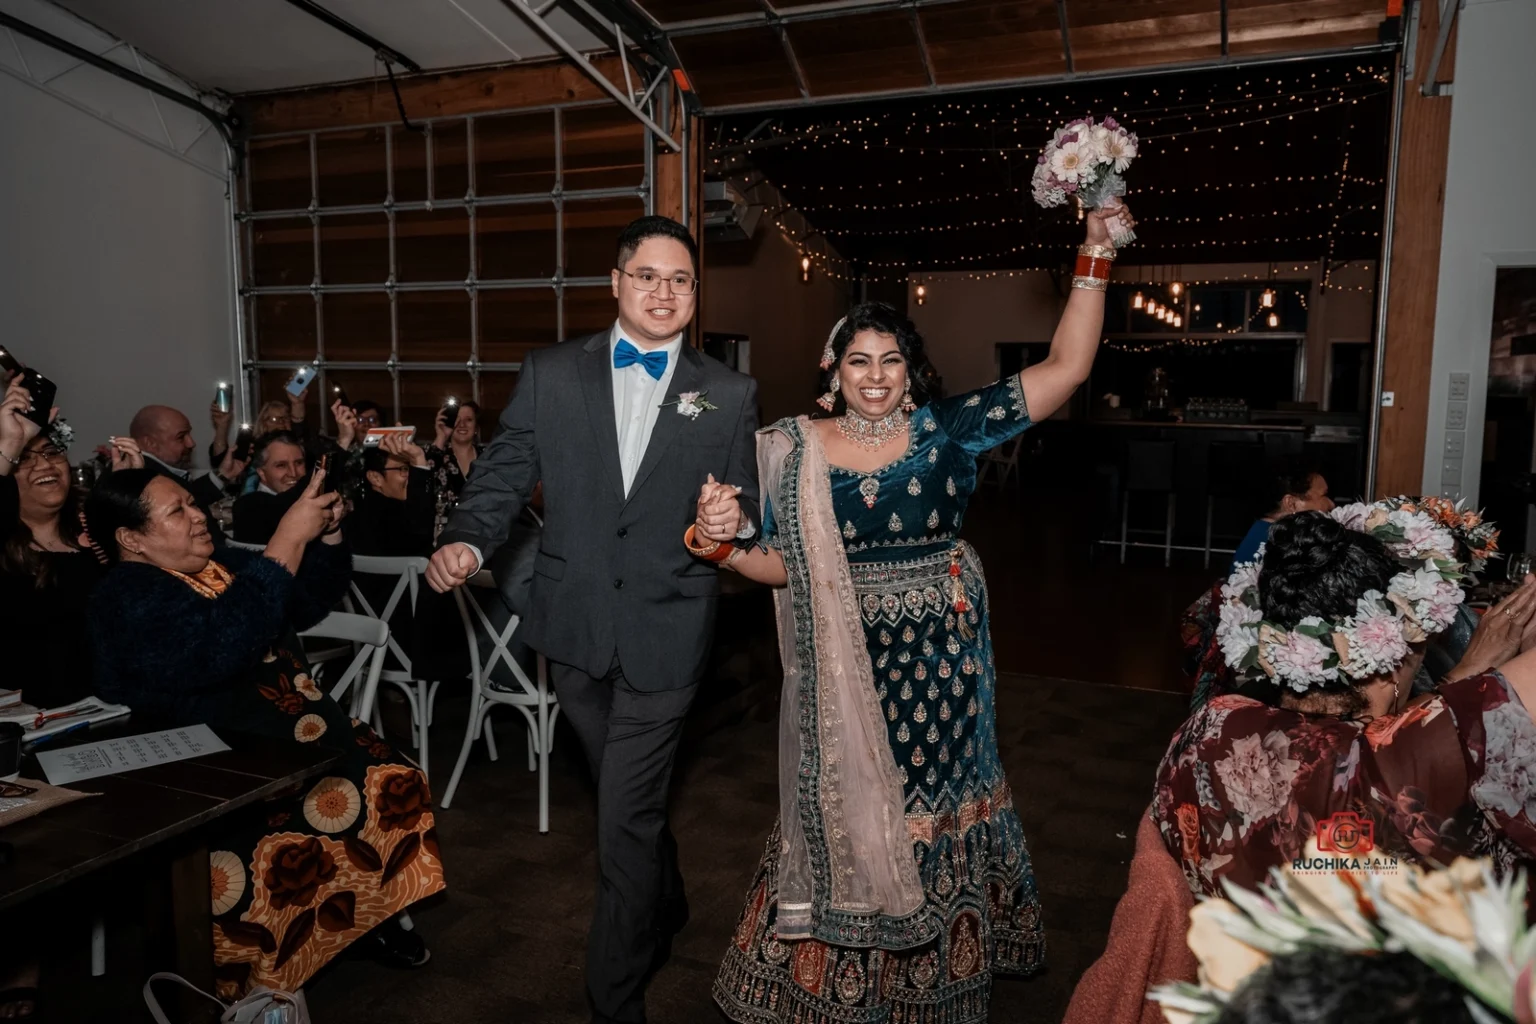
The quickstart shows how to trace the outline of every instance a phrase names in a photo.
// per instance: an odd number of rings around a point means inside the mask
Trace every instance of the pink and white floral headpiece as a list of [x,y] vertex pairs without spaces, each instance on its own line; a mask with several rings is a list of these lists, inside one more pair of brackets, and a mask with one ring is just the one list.
[[1253,561],[1238,566],[1223,587],[1217,638],[1227,665],[1241,674],[1261,670],[1271,681],[1299,692],[1344,679],[1363,680],[1395,670],[1408,655],[1411,644],[1443,631],[1454,619],[1465,595],[1459,584],[1463,565],[1455,559],[1454,535],[1427,513],[1380,502],[1373,504],[1358,503],[1336,508],[1331,516],[1347,528],[1376,537],[1405,568],[1391,579],[1386,595],[1372,589],[1358,599],[1355,614],[1338,623],[1311,615],[1289,630],[1264,619],[1257,587],[1265,549],[1261,547]]

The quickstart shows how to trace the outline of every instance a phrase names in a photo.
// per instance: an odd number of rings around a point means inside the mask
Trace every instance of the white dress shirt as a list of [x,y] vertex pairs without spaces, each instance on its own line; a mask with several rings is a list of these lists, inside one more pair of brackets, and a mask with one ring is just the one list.
[[[622,369],[613,366],[613,357],[619,340],[625,336],[616,320],[610,330],[608,357],[613,392],[615,423],[624,492],[627,498],[643,459],[673,376],[683,341],[682,332],[658,349],[647,350],[630,339],[630,343],[643,355],[650,351],[664,351],[667,355],[667,365],[660,380],[652,378],[640,361]],[[484,555],[475,545],[466,545],[474,555],[478,569],[484,567]]]
[[625,496],[629,495],[659,416],[661,404],[666,401],[683,340],[682,333],[664,345],[648,350],[626,338],[642,355],[659,350],[667,355],[667,365],[660,379],[653,378],[640,361],[623,368],[612,367],[612,359],[619,341],[624,338],[619,325],[616,321],[610,332],[609,349],[619,456]]

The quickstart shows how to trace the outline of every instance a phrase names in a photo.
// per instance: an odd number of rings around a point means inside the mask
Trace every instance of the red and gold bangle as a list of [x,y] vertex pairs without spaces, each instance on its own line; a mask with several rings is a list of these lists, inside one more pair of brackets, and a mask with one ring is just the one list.
[[1106,291],[1112,265],[1117,254],[1112,247],[1086,244],[1079,247],[1075,265],[1072,287],[1100,291]]
[[685,532],[684,541],[685,545],[693,556],[709,561],[720,563],[731,557],[735,550],[733,545],[712,541],[706,546],[700,547],[696,541],[696,525],[690,525]]

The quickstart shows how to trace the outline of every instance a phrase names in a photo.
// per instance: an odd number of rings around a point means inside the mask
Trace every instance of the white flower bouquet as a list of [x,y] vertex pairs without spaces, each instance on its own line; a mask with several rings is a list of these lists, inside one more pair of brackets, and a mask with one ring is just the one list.
[[[1049,208],[1065,204],[1074,195],[1086,208],[1113,211],[1122,205],[1119,198],[1128,190],[1123,175],[1138,152],[1138,136],[1122,127],[1111,115],[1098,124],[1092,116],[1076,120],[1057,130],[1040,155],[1032,180],[1033,196],[1040,207]],[[1135,233],[1117,216],[1111,216],[1107,222],[1113,244],[1118,248],[1135,240]]]

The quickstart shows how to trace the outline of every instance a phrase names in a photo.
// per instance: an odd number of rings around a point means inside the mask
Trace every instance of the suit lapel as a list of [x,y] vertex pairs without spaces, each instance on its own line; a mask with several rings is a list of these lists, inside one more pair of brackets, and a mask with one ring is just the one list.
[[584,346],[585,353],[580,362],[580,375],[589,421],[605,474],[619,498],[623,499],[623,486],[618,447],[617,429],[614,411],[614,400],[611,362],[609,358],[608,331],[592,337]]
[[[693,425],[689,418],[678,413],[674,404],[661,409],[629,493],[629,499],[633,499],[673,442],[685,427]],[[680,350],[677,365],[662,402],[672,404],[680,393],[702,390],[705,373],[704,363],[698,352],[685,343]]]

